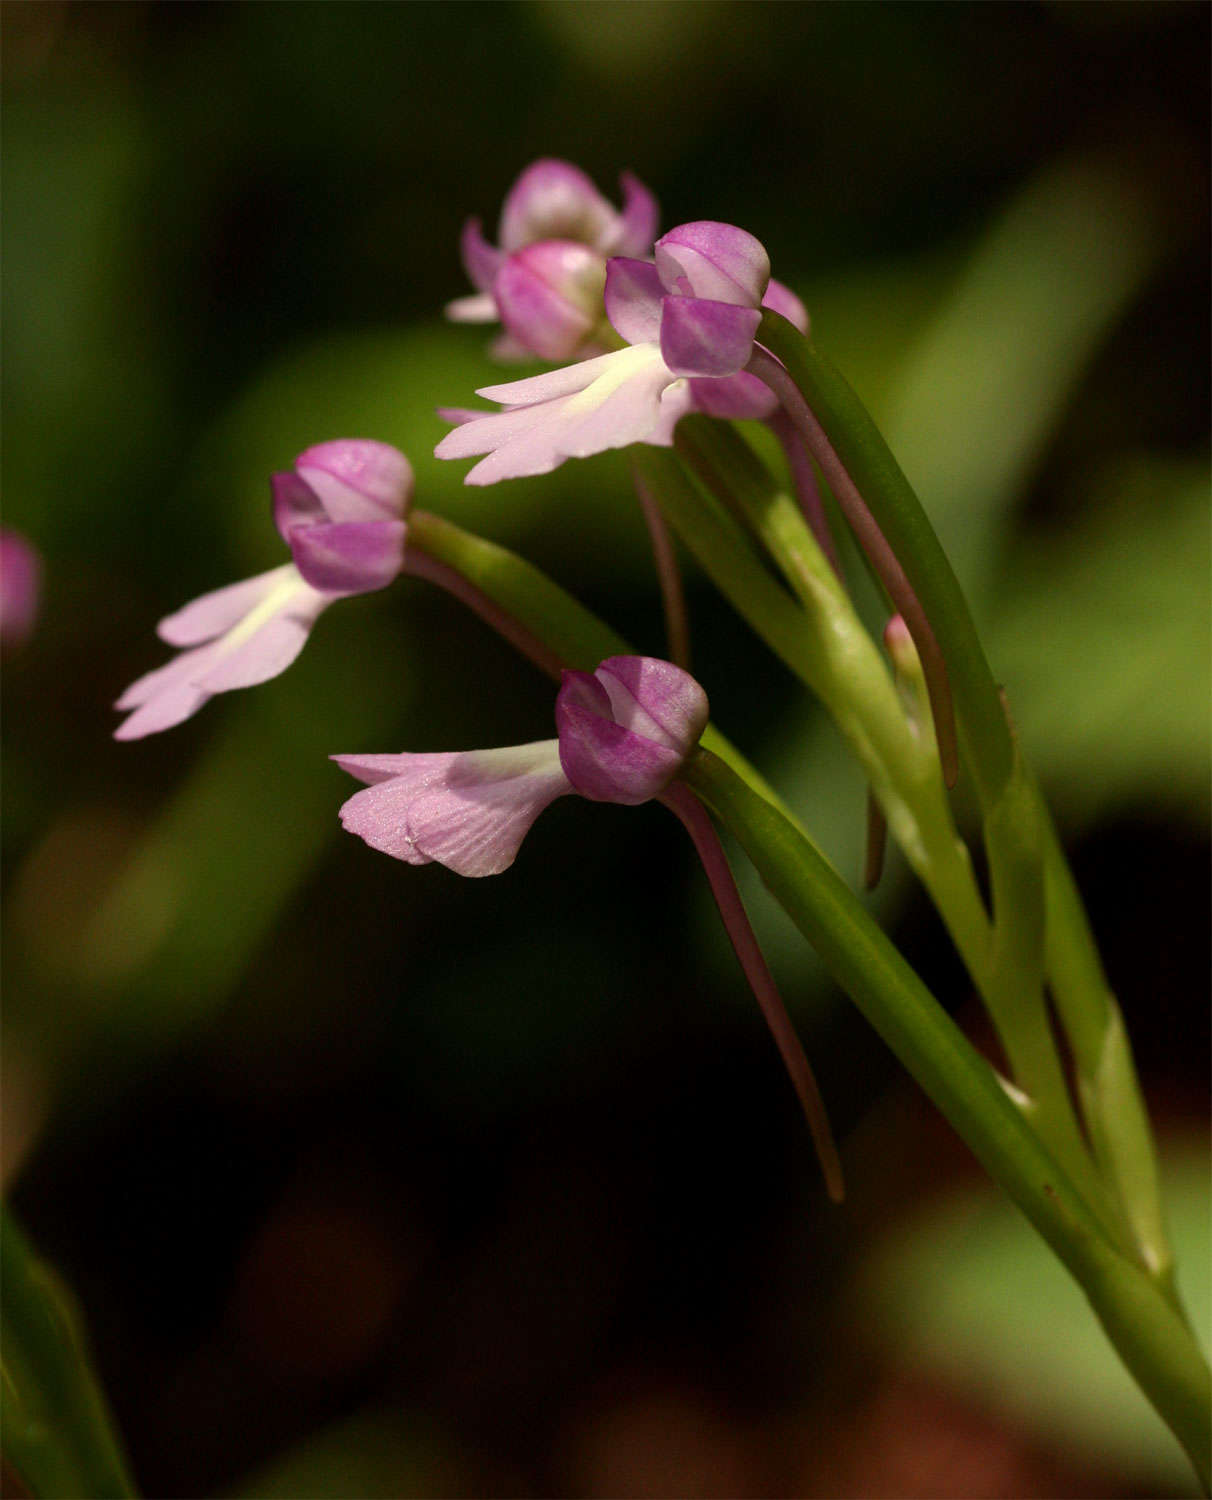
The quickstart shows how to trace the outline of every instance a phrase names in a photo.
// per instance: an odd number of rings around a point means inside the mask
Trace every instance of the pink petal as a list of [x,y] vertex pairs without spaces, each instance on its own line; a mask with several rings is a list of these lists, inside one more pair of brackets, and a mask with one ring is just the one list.
[[8,528],[0,528],[0,639],[6,647],[19,646],[28,636],[33,627],[38,610],[42,569],[40,556],[30,542],[21,534]]
[[341,439],[312,446],[299,456],[295,465],[296,471],[318,496],[330,520],[335,522],[401,519],[405,513],[412,496],[413,478],[411,467],[403,454],[390,445],[372,440]]
[[623,208],[621,216],[622,232],[613,248],[617,254],[627,256],[644,256],[651,253],[659,222],[659,208],[656,198],[646,186],[631,173],[626,171],[621,174],[620,183],[623,194]]
[[805,335],[809,333],[810,324],[809,315],[805,305],[799,297],[781,282],[771,278],[762,300],[762,306],[778,313],[787,319]]
[[482,233],[481,220],[473,217],[466,221],[460,237],[460,249],[464,267],[473,285],[482,293],[490,293],[501,258],[501,252],[487,242]]
[[573,357],[587,337],[601,321],[605,266],[602,256],[588,247],[572,241],[547,239],[506,257],[493,288],[503,325],[518,343],[544,359],[565,360]]
[[328,594],[345,595],[369,592],[388,586],[401,573],[404,557],[405,523],[401,521],[376,521],[370,522],[294,526],[288,538],[296,566],[306,582],[314,588]]
[[717,378],[693,378],[688,381],[690,403],[693,409],[713,417],[737,420],[768,420],[778,408],[778,399],[760,379],[744,370],[733,375]]
[[616,354],[608,354],[520,380],[479,388],[475,394],[511,407],[532,405],[575,393],[586,388],[601,374],[610,368],[608,362],[616,358]]
[[684,756],[697,744],[709,718],[708,699],[702,687],[688,672],[663,659],[626,655],[605,659],[595,671],[594,677],[608,696],[612,718],[623,727],[668,746]]
[[663,303],[660,343],[662,356],[669,369],[682,376],[729,376],[741,371],[749,359],[761,315],[759,309],[717,301],[670,295]]
[[380,767],[368,763],[391,760],[405,763],[397,773],[356,794],[340,809],[343,825],[377,849],[413,864],[436,861],[461,874],[478,877],[501,872],[511,865],[525,835],[543,809],[571,789],[560,767],[555,740],[500,750],[391,757],[339,757],[357,775],[376,774]]
[[211,646],[218,652],[215,664],[197,679],[197,684],[211,694],[260,684],[278,675],[291,665],[301,651],[317,618],[332,601],[332,597],[315,591],[300,580],[289,600],[243,637],[239,626]]
[[507,196],[503,207],[498,236],[501,249],[508,253],[539,240],[555,238],[576,240],[602,250],[617,231],[618,215],[583,172],[569,163],[555,159],[539,159],[521,174]]
[[192,716],[212,695],[209,691],[198,686],[196,678],[214,656],[214,644],[209,644],[186,652],[163,667],[145,675],[129,687],[115,705],[119,709],[135,709],[114,732],[115,739],[129,741],[173,727]]
[[673,749],[634,732],[571,699],[562,691],[557,701],[556,719],[559,731],[559,752],[562,769],[572,787],[586,799],[635,806],[661,793],[679,769],[684,757]]
[[301,523],[322,521],[326,519],[324,508],[318,495],[296,472],[276,472],[271,477],[272,511],[275,525],[283,540],[289,542],[289,531],[292,526]]
[[499,319],[495,298],[489,293],[477,293],[451,300],[444,306],[445,315],[451,322],[473,324],[493,323]]
[[607,264],[605,295],[605,310],[610,323],[628,344],[658,343],[660,334],[661,304],[665,294],[655,267],[647,262],[620,256],[611,258]]
[[654,249],[655,263],[666,290],[671,293],[755,308],[759,306],[770,277],[770,263],[765,249],[755,237],[735,226],[714,221],[696,221],[676,227],[656,242]]
[[291,569],[287,564],[235,584],[206,593],[160,621],[156,628],[161,639],[175,647],[194,646],[221,635],[241,620],[276,588],[280,585]]

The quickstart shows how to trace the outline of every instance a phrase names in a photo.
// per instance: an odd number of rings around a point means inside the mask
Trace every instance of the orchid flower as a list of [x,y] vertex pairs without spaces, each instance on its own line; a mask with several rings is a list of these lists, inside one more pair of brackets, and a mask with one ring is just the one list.
[[440,863],[461,874],[478,877],[500,873],[512,865],[523,839],[541,812],[557,798],[574,792],[588,799],[634,805],[662,794],[695,746],[708,718],[707,697],[695,679],[671,664],[654,658],[622,656],[606,659],[593,674],[565,670],[556,705],[557,738],[507,749],[448,753],[343,755],[333,757],[342,768],[369,785],[341,807],[342,824],[375,848],[411,864]]
[[172,661],[136,680],[117,701],[118,710],[133,710],[115,732],[116,739],[132,740],[173,726],[190,717],[215,693],[262,683],[284,671],[297,657],[319,615],[337,598],[381,589],[402,571],[406,513],[412,497],[413,475],[407,459],[396,448],[375,441],[343,439],[312,446],[299,456],[292,471],[272,475],[273,514],[279,533],[290,548],[293,562],[202,596],[160,621],[156,631],[164,641],[183,650]]
[[676,781],[708,722],[707,694],[689,673],[664,660],[620,655],[603,661],[593,673],[564,670],[556,704],[557,739],[498,750],[428,754],[338,755],[335,762],[368,786],[342,805],[342,825],[375,848],[413,865],[437,862],[460,874],[477,877],[500,873],[511,866],[526,834],[543,810],[560,797],[574,792],[590,800],[636,805],[658,797],[679,817],[695,844],[729,936],[785,1064],[811,1130],[831,1198],[843,1197],[842,1171],[815,1079],[755,938],[710,817],[692,792]]
[[763,306],[771,306],[807,326],[802,306],[786,288],[770,281],[769,259],[761,243],[742,229],[709,220],[681,225],[656,242],[654,264],[621,255],[608,261],[605,288],[605,314],[628,347],[525,380],[483,388],[477,393],[504,405],[504,411],[464,420],[434,450],[442,459],[487,454],[466,476],[466,483],[487,484],[505,478],[549,472],[569,457],[582,457],[640,441],[668,447],[678,418],[696,408],[718,416],[750,417],[771,415],[776,402],[764,385],[746,372]]
[[624,203],[621,213],[602,197],[586,175],[568,162],[541,158],[522,173],[504,200],[496,247],[487,243],[478,218],[468,219],[460,239],[464,265],[477,293],[448,303],[447,314],[453,321],[479,323],[503,322],[506,332],[494,348],[498,356],[515,358],[536,355],[553,361],[585,356],[611,344],[601,305],[608,255],[649,256],[657,229],[658,207],[650,191],[628,172],[620,177]]

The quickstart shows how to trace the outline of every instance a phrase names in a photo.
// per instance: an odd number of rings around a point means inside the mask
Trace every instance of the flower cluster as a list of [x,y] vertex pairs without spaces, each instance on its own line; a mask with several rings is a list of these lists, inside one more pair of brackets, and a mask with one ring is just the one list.
[[653,262],[617,255],[606,263],[603,303],[609,326],[627,346],[543,375],[479,389],[478,394],[503,405],[505,411],[482,416],[466,413],[435,450],[442,459],[486,455],[466,476],[466,483],[487,484],[506,478],[549,472],[565,460],[641,442],[669,446],[678,419],[694,409],[719,417],[769,418],[778,404],[766,385],[746,372],[763,307],[771,307],[805,329],[807,316],[795,295],[771,278],[769,258],[759,241],[742,229],[710,220],[680,225],[655,242]]
[[477,293],[448,304],[447,313],[454,321],[485,323],[501,321],[506,331],[495,347],[501,356],[561,360],[597,353],[612,343],[601,306],[608,255],[650,255],[658,220],[658,206],[650,191],[630,173],[622,173],[623,210],[615,210],[580,169],[560,160],[542,159],[527,168],[507,195],[500,219],[497,247],[486,242],[479,218],[468,219],[460,241],[464,265]]

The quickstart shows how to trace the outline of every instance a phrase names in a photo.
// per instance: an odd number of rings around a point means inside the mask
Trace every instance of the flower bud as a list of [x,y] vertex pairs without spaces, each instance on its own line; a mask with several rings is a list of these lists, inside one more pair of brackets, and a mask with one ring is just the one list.
[[573,789],[588,799],[634,805],[658,796],[679,772],[694,749],[708,720],[708,701],[702,688],[688,673],[664,660],[623,655],[605,660],[593,674],[566,670],[555,708],[561,766]]
[[546,240],[528,246],[506,257],[497,275],[493,290],[503,326],[525,349],[547,360],[569,359],[580,353],[604,320],[603,295],[606,278],[606,258],[584,244],[568,240]]

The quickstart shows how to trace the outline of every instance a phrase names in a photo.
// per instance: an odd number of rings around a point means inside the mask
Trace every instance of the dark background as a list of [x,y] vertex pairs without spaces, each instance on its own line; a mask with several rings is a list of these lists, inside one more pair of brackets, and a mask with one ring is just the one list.
[[[506,876],[482,883],[394,864],[340,833],[335,811],[351,789],[327,753],[509,744],[550,735],[550,687],[447,600],[412,582],[330,611],[292,672],[150,741],[113,744],[111,700],[163,656],[153,622],[191,596],[281,561],[265,479],[311,442],[352,434],[399,443],[418,469],[418,502],[522,550],[650,651],[660,651],[659,608],[618,455],[480,492],[429,456],[444,427],[432,412],[493,378],[480,332],[442,325],[441,304],[466,290],[454,247],[465,215],[494,219],[511,180],[538,154],[578,161],[613,198],[620,168],[634,169],[661,197],[663,225],[714,216],[754,231],[887,431],[956,561],[1073,855],[1131,1030],[1164,1147],[1186,1294],[1207,1326],[1208,8],[1200,4],[497,3],[25,4],[4,5],[4,516],[43,552],[46,593],[36,634],[4,667],[5,1153],[11,1197],[33,1239],[81,1295],[103,1379],[147,1495],[1179,1495],[1191,1492],[1181,1455],[1118,1368],[1080,1300],[749,880],[746,891],[829,1101],[851,1183],[845,1208],[827,1206],[796,1106],[679,831],[662,811],[557,803]],[[828,730],[702,581],[691,579],[696,661],[719,723],[788,792],[846,872],[860,860],[862,787]],[[938,993],[985,1035],[937,923],[895,859],[875,906]]]

